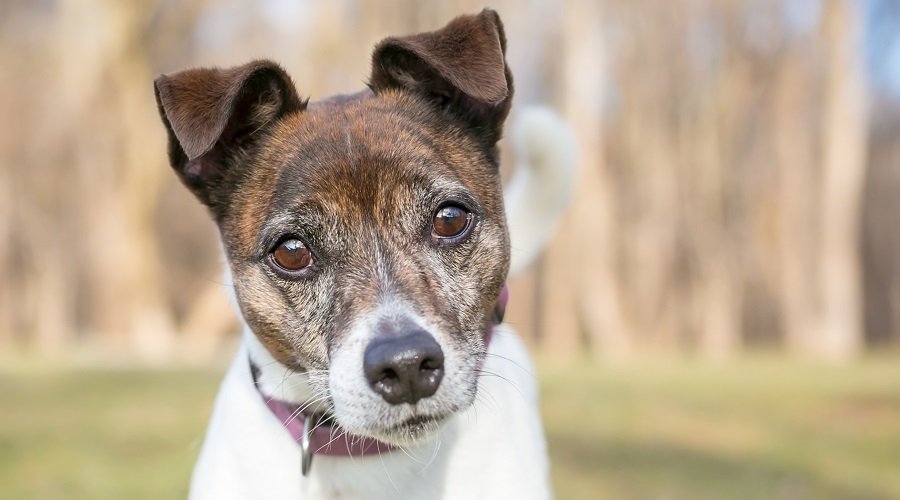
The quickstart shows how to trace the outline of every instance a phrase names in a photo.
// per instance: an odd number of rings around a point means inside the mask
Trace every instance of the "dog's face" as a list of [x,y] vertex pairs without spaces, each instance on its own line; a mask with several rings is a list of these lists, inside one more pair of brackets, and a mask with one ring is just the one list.
[[308,372],[312,388],[347,431],[399,444],[421,438],[444,419],[472,403],[477,387],[477,368],[485,355],[485,335],[507,272],[509,255],[496,148],[513,90],[504,58],[505,40],[497,13],[487,10],[476,16],[462,16],[437,32],[384,40],[375,50],[369,91],[310,104],[300,100],[289,78],[278,66],[264,60],[228,70],[191,70],[157,79],[156,88],[161,114],[169,132],[171,163],[184,182],[210,209],[219,226],[232,273],[238,303],[249,327],[276,360],[295,370]]

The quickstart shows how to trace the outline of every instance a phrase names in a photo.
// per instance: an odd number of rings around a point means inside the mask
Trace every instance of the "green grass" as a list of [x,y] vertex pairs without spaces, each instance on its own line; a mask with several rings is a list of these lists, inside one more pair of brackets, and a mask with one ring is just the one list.
[[59,373],[19,375],[0,375],[0,498],[19,499],[40,498],[129,499],[150,498],[154,499],[185,498],[192,464],[198,451],[220,374],[200,372],[154,372],[122,371],[110,372],[68,371]]
[[[557,494],[560,499],[721,499],[789,499],[900,498],[900,364],[873,360],[850,368],[838,369],[756,360],[720,368],[683,362],[615,368],[584,364],[540,363],[544,413]],[[220,376],[217,372],[177,371],[97,371],[69,370],[37,373],[0,373],[0,498],[183,498]]]
[[542,365],[543,404],[557,491],[560,498],[771,499],[829,499],[900,498],[900,365],[874,361],[851,368],[836,369],[758,361],[722,367],[681,364],[622,369],[603,369],[546,364]]

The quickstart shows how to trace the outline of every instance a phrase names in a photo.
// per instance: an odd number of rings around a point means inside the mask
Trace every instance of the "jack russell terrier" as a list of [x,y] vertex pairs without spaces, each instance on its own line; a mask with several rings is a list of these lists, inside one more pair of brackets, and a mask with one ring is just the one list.
[[154,91],[168,136],[170,163],[181,180],[208,209],[219,228],[238,305],[246,326],[241,346],[223,382],[191,484],[190,496],[199,499],[543,499],[551,496],[545,445],[531,364],[520,339],[502,321],[511,259],[514,272],[526,267],[546,242],[572,188],[574,141],[565,126],[548,110],[523,111],[511,138],[523,161],[507,188],[505,210],[497,146],[513,95],[512,78],[505,60],[506,39],[499,15],[490,9],[457,18],[438,31],[382,40],[375,48],[368,88],[356,94],[335,96],[317,102],[301,99],[289,76],[275,63],[263,60],[228,69],[192,69],[157,78]]

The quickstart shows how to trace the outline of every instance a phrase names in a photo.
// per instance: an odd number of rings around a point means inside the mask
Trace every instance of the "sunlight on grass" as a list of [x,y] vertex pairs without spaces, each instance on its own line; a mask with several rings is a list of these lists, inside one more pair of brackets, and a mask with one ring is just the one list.
[[[561,499],[835,498],[900,498],[900,367],[886,361],[872,361],[849,368],[838,369],[750,360],[721,368],[681,362],[618,368],[546,361],[539,364],[555,487]],[[0,498],[183,498],[220,376],[216,371],[60,371],[47,373],[0,373]]]
[[220,375],[216,373],[192,372],[90,372],[81,371],[21,376],[0,375],[0,498],[185,498],[190,470],[198,450]]
[[543,404],[557,491],[560,498],[584,498],[795,499],[900,498],[900,451],[900,368],[885,362],[871,362],[844,370],[756,361],[721,367],[681,364],[613,369],[546,363],[542,364]]

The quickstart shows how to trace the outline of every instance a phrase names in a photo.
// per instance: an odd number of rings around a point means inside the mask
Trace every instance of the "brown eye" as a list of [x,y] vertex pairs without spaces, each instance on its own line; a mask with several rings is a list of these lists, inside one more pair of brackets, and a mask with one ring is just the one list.
[[469,227],[472,215],[461,207],[454,205],[449,205],[439,209],[435,214],[433,220],[433,226],[432,235],[438,238],[452,238],[461,235]]
[[312,255],[308,248],[299,239],[291,238],[282,241],[271,253],[271,260],[280,268],[286,271],[293,272],[299,271],[309,266],[312,261]]

